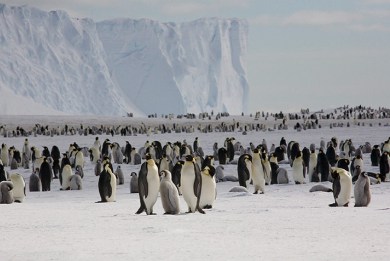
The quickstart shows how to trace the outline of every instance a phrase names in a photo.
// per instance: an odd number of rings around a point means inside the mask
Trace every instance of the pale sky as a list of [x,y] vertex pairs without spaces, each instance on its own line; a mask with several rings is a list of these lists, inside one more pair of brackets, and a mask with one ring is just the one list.
[[240,18],[249,21],[247,63],[247,74],[250,87],[250,111],[264,110],[269,111],[294,111],[301,108],[308,108],[312,110],[323,108],[333,108],[344,104],[357,105],[390,107],[390,0],[217,0],[65,0],[0,0],[3,3],[16,6],[26,4],[45,10],[64,10],[74,17],[89,17],[97,22],[118,17],[139,18],[147,18],[164,22],[178,22],[189,21],[204,17]]

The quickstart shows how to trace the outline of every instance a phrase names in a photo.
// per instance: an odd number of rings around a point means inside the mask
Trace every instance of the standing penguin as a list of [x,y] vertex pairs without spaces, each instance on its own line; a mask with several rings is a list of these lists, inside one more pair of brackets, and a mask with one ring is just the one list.
[[199,203],[201,195],[202,187],[202,178],[200,170],[198,165],[194,161],[192,155],[186,155],[186,160],[183,165],[181,171],[181,186],[183,197],[186,202],[188,206],[188,212],[193,213],[197,210],[204,215],[205,213],[200,207]]
[[37,169],[30,175],[29,182],[29,191],[32,192],[40,192],[42,189],[41,181],[38,174],[39,174],[39,169]]
[[99,176],[98,187],[101,200],[96,203],[109,202],[114,202],[116,199],[116,185],[117,183],[116,178],[111,169],[108,163],[107,162],[104,166],[103,170],[100,174]]
[[130,193],[139,193],[138,188],[138,180],[137,173],[133,172],[129,175],[131,176],[130,183]]
[[53,176],[51,167],[49,163],[46,158],[43,158],[43,161],[41,165],[40,164],[39,174],[42,185],[42,191],[50,191],[50,189],[52,178]]
[[380,159],[379,163],[380,175],[381,181],[383,182],[385,181],[387,176],[390,171],[390,169],[388,153],[387,151],[384,151],[381,156]]
[[371,161],[371,166],[379,166],[380,155],[381,151],[380,153],[379,145],[374,145],[370,155]]
[[16,173],[14,173],[10,175],[10,179],[14,186],[13,191],[14,202],[22,203],[24,201],[26,194],[26,188],[24,179],[21,174]]
[[225,165],[227,162],[227,152],[226,148],[222,147],[218,149],[218,154],[219,164],[221,165]]
[[238,178],[238,182],[240,185],[241,186],[246,188],[247,187],[246,182],[251,179],[252,165],[252,156],[248,154],[243,154],[238,158],[237,169]]
[[343,206],[347,207],[349,203],[351,195],[352,189],[352,177],[350,173],[344,169],[340,168],[332,168],[331,176],[334,179],[332,187],[333,191],[333,195],[335,200],[335,203],[329,204],[330,207]]
[[304,163],[302,157],[302,155],[300,151],[298,151],[294,160],[293,159],[292,170],[293,178],[295,182],[295,184],[305,184],[305,174],[306,168],[305,170]]
[[199,143],[198,137],[196,137],[193,143],[193,150],[196,154],[196,151],[197,153],[199,146],[200,148]]
[[161,200],[165,213],[163,214],[178,214],[180,213],[179,194],[177,189],[175,185],[172,181],[171,174],[169,170],[161,170],[160,174],[162,178],[160,184],[160,189],[159,187]]
[[174,183],[177,188],[180,195],[182,194],[181,189],[181,170],[184,163],[185,162],[181,160],[177,162],[175,162],[177,163],[173,166],[171,174],[172,178],[172,182]]
[[201,171],[202,179],[202,188],[201,195],[199,203],[200,208],[205,209],[211,209],[216,198],[216,189],[215,172],[215,168],[212,166],[207,166]]
[[0,183],[0,204],[10,204],[14,202],[13,193],[12,191],[14,186],[13,187],[13,183],[10,181],[3,181],[1,182]]
[[129,164],[131,161],[131,157],[132,147],[130,143],[128,142],[130,141],[126,141],[124,153],[125,161],[125,163]]
[[1,146],[0,155],[0,159],[2,163],[3,166],[5,167],[9,165],[9,159],[8,148],[7,144],[4,144],[4,142]]
[[160,180],[157,166],[149,153],[145,155],[146,160],[141,166],[138,176],[138,184],[140,203],[140,207],[136,213],[139,214],[145,211],[147,215],[153,214],[153,207],[157,200],[160,184]]
[[3,163],[2,165],[0,161],[0,182],[5,181],[7,181],[7,174],[4,168]]
[[258,194],[260,190],[260,194],[264,194],[265,192],[265,178],[264,174],[265,170],[261,160],[261,156],[259,151],[260,150],[256,149],[253,151],[252,160],[252,179],[254,187],[254,194]]
[[115,173],[116,177],[117,175],[118,185],[120,185],[124,184],[124,175],[122,169],[120,165],[118,165],[116,170]]
[[366,173],[362,172],[359,176],[355,184],[354,189],[355,207],[367,207],[369,204],[371,200],[370,184],[370,180]]
[[[321,177],[321,182],[328,181],[329,179],[330,167],[329,162],[325,154],[322,149],[320,149],[318,154],[317,157],[316,174],[319,174]],[[318,181],[313,179],[313,182],[318,182],[319,180]],[[320,177],[318,176],[317,176],[318,178]]]
[[73,172],[71,166],[68,164],[63,167],[62,175],[62,179],[61,190],[69,190],[70,188],[70,180],[73,174]]
[[315,173],[317,162],[317,155],[315,151],[315,149],[314,149],[310,151],[310,156],[308,168],[308,178],[309,182],[313,182],[313,174]]

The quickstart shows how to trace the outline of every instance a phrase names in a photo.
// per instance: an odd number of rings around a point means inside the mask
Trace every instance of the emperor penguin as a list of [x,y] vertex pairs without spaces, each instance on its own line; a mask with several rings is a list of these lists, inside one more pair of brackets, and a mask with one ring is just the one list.
[[222,147],[218,149],[218,157],[217,155],[219,162],[220,165],[224,165],[227,164],[227,152],[226,148]]
[[124,153],[125,161],[125,163],[129,164],[131,161],[131,157],[132,147],[130,143],[128,142],[130,141],[126,141]]
[[309,182],[313,182],[313,175],[316,169],[317,161],[317,155],[314,149],[310,151],[310,156],[308,168],[308,180]]
[[216,198],[217,193],[216,192],[215,170],[216,169],[212,166],[207,166],[201,171],[202,179],[202,188],[201,195],[199,203],[200,208],[205,209],[211,209]]
[[70,190],[82,190],[82,180],[80,175],[75,174],[70,177]]
[[261,156],[259,151],[257,148],[253,151],[252,160],[252,179],[254,187],[254,194],[258,194],[260,191],[260,195],[265,193],[265,178],[264,174],[265,170],[261,160]]
[[179,194],[177,189],[175,185],[172,181],[171,174],[169,170],[164,169],[160,173],[161,177],[162,177],[159,190],[160,190],[160,196],[162,204],[163,207],[165,212],[164,214],[179,214],[180,212],[180,205]]
[[139,193],[138,188],[138,177],[136,172],[133,172],[129,175],[131,176],[130,183],[130,193]]
[[237,171],[238,175],[239,185],[246,188],[247,186],[246,182],[251,179],[252,165],[252,156],[248,154],[244,154],[239,157],[237,167]]
[[50,189],[52,178],[53,176],[51,167],[49,163],[45,157],[42,158],[44,158],[42,164],[40,165],[39,172],[39,176],[41,181],[42,187],[42,191],[50,191]]
[[172,163],[168,156],[164,154],[162,158],[160,160],[158,166],[159,171],[161,174],[161,171],[166,170],[167,170],[171,171],[173,166],[172,167]]
[[40,192],[42,189],[41,181],[38,174],[39,174],[39,169],[37,169],[30,175],[29,180],[29,191],[32,192]]
[[122,169],[120,165],[118,165],[116,170],[115,172],[116,178],[117,176],[118,185],[120,185],[124,184],[124,175]]
[[356,155],[352,160],[350,166],[350,171],[353,178],[353,180],[351,181],[355,182],[357,180],[358,176],[359,175],[355,175],[356,169],[358,167],[360,168],[360,172],[364,170],[364,164],[363,159],[361,155]]
[[70,188],[70,180],[73,174],[73,172],[71,166],[68,164],[63,167],[62,176],[62,181],[61,190],[69,190]]
[[352,189],[352,177],[350,173],[344,169],[335,167],[337,168],[332,168],[331,173],[331,175],[333,179],[333,183],[332,187],[334,199],[335,199],[335,203],[329,204],[330,207],[343,206],[347,207],[349,203],[351,195]]
[[83,169],[84,167],[84,154],[82,152],[81,148],[78,148],[76,153],[75,156],[75,161],[74,166],[78,166],[78,165],[82,167]]
[[371,166],[379,166],[379,161],[381,153],[380,150],[379,145],[374,145],[371,152],[370,156],[371,160]]
[[93,164],[97,164],[96,163],[100,158],[100,153],[99,149],[93,146],[94,147],[91,147],[89,151],[90,155],[90,160]]
[[31,146],[31,157],[32,163],[34,163],[36,159],[41,157],[41,153],[39,149],[37,147],[33,146],[32,148]]
[[105,163],[103,167],[103,171],[101,172],[99,176],[98,187],[101,200],[96,203],[109,202],[114,202],[116,199],[116,185],[117,183],[116,178],[111,169],[108,163]]
[[264,150],[263,149],[261,156],[262,164],[264,167],[264,171],[265,183],[268,185],[272,184],[271,183],[271,179],[272,179],[271,175],[272,169],[271,171],[271,166],[270,162],[268,158],[267,152]]
[[27,159],[30,160],[31,160],[31,151],[29,145],[29,141],[27,137],[24,141],[22,151],[22,155],[24,154]]
[[386,151],[384,151],[381,156],[380,159],[379,163],[380,177],[382,182],[386,181],[386,179],[390,171],[390,167],[389,160],[388,152]]
[[202,178],[200,169],[197,163],[194,162],[192,155],[186,155],[184,163],[181,170],[181,189],[183,197],[188,207],[188,213],[194,213],[197,209],[200,213],[205,214],[205,212],[201,209],[199,204],[200,202],[202,187]]
[[184,163],[184,161],[180,160],[173,166],[171,174],[173,183],[174,183],[177,188],[180,195],[182,195],[181,186],[181,173],[182,167]]
[[4,144],[4,142],[1,146],[0,159],[2,163],[3,166],[5,167],[9,165],[9,159],[8,148],[7,144]]
[[7,173],[4,168],[4,167],[0,161],[0,182],[3,181],[7,181],[8,177],[7,178]]
[[13,173],[10,175],[10,179],[13,184],[13,192],[14,202],[22,203],[24,201],[26,194],[26,187],[24,179],[22,175],[17,173]]
[[294,160],[293,159],[292,170],[293,178],[295,182],[295,184],[305,184],[305,174],[306,168],[305,170],[304,163],[302,157],[302,155],[300,151],[298,151]]
[[160,179],[157,166],[149,153],[146,153],[145,157],[146,161],[142,164],[138,176],[138,185],[140,202],[140,206],[136,214],[141,214],[144,210],[148,216],[153,214],[153,207],[157,200],[159,192],[160,183]]
[[199,146],[200,148],[199,143],[198,137],[196,137],[193,143],[193,150],[195,153],[196,151],[197,153]]
[[13,187],[13,183],[10,181],[3,181],[1,182],[0,183],[0,204],[10,204],[14,202],[13,193],[12,191],[14,186]]
[[367,207],[369,204],[371,200],[370,184],[370,180],[368,176],[365,172],[361,172],[354,186],[354,189],[355,207]]

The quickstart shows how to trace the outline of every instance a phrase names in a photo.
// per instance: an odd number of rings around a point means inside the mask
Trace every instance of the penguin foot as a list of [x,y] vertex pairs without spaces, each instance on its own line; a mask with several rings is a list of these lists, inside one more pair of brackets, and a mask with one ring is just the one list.
[[338,206],[337,203],[333,203],[328,205],[330,206],[328,207],[337,207]]
[[207,214],[202,210],[204,209],[198,208],[198,211],[202,214]]
[[141,206],[135,214],[141,214],[144,210]]
[[342,206],[347,207],[348,207],[349,202],[348,202]]
[[211,209],[212,207],[212,205],[206,205],[202,208],[205,209]]

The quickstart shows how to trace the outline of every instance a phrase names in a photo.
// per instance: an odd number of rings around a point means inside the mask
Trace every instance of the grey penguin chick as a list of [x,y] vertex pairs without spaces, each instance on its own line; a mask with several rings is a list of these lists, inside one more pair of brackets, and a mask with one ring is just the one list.
[[369,204],[371,200],[370,184],[370,180],[366,173],[367,172],[361,172],[354,186],[354,189],[355,207],[367,207]]
[[172,181],[172,176],[169,170],[163,170],[159,173],[162,178],[160,184],[160,196],[163,207],[165,212],[164,214],[180,214],[179,194],[177,189],[175,185]]

